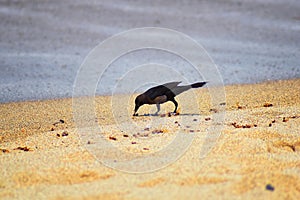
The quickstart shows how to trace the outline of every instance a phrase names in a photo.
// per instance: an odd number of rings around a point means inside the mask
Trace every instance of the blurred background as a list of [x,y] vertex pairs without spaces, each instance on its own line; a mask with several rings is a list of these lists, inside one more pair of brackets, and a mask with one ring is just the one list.
[[[129,29],[143,27],[160,27],[174,29],[190,36],[203,46],[219,68],[225,84],[248,83],[255,83],[270,80],[300,78],[300,0],[242,0],[238,1],[208,0],[177,1],[171,0],[145,1],[127,0],[113,1],[45,0],[41,1],[25,0],[0,0],[0,102],[6,102],[71,97],[73,84],[78,70],[85,57],[94,47],[107,38],[113,35]],[[98,94],[111,94],[110,88],[104,88]],[[113,78],[109,80],[113,86],[117,82]],[[110,73],[115,73],[112,69]]]

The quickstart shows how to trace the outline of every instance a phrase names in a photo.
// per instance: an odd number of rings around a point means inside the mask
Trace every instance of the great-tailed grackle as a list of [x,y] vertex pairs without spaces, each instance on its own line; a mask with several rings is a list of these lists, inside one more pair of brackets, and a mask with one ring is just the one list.
[[208,82],[200,82],[189,85],[181,86],[177,86],[182,82],[172,82],[168,83],[151,88],[142,94],[136,97],[135,102],[135,107],[134,114],[132,115],[137,116],[137,112],[140,106],[144,105],[145,104],[156,104],[157,106],[157,110],[156,115],[160,110],[160,104],[164,103],[168,101],[172,101],[174,103],[175,107],[174,113],[176,113],[178,105],[178,104],[175,99],[175,96],[179,94],[192,88],[197,88],[201,87],[207,83]]

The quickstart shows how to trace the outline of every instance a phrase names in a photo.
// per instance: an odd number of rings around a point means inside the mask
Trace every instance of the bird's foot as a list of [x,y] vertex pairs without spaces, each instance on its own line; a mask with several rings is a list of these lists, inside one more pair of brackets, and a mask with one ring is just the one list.
[[169,118],[171,116],[175,116],[179,115],[179,112],[175,112],[177,111],[173,112],[169,112],[168,114]]
[[134,113],[133,116],[138,116],[138,113]]

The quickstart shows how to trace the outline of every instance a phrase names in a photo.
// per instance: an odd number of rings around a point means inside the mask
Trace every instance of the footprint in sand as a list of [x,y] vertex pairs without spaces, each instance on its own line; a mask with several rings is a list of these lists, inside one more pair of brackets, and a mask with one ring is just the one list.
[[41,184],[52,184],[50,185],[56,184],[65,185],[83,183],[87,182],[91,182],[99,180],[105,180],[110,178],[114,176],[114,174],[109,172],[101,174],[97,172],[93,171],[82,171],[73,169],[73,170],[62,168],[61,169],[57,169],[43,173],[37,173],[33,171],[20,172],[16,173],[13,177],[14,183],[20,187],[23,187]]
[[164,180],[166,179],[159,177],[161,178],[157,178],[143,182],[139,184],[138,183],[138,187],[153,187],[157,185],[161,184],[166,181]]

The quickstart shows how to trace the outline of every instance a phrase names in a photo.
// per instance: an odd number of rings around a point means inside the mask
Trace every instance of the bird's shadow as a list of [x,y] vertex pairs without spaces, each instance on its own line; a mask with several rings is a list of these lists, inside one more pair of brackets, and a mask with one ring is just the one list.
[[[135,117],[166,117],[164,116],[168,117],[169,115],[169,113],[162,113],[160,114],[146,114],[134,116]],[[199,116],[202,114],[196,113],[182,113],[184,114],[180,114],[174,115],[176,114],[172,114],[169,116],[174,116],[172,117],[177,116]]]

